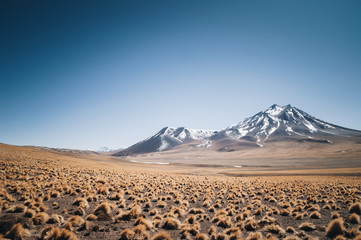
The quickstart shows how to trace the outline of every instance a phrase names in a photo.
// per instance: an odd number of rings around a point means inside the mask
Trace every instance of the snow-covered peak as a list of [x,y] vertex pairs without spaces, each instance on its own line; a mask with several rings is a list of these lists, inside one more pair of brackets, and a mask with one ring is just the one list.
[[176,128],[172,127],[165,127],[153,137],[164,136],[174,137],[175,138],[181,140],[190,139],[197,140],[201,140],[208,137],[212,136],[212,135],[214,131],[208,130],[188,129],[190,128],[180,127]]
[[336,128],[335,126],[315,118],[299,109],[288,105],[282,106],[275,104],[264,111],[260,112],[253,116],[244,120],[239,123],[224,130],[227,135],[232,138],[239,139],[246,136],[255,138],[257,142],[263,141],[269,138],[273,134],[277,133],[282,134],[286,133],[288,135],[299,135],[306,136],[318,132],[324,132],[331,133],[327,130]]
[[156,134],[153,136],[145,140],[146,141],[152,141],[150,140],[156,141],[160,143],[159,145],[161,145],[156,149],[159,151],[163,151],[171,148],[177,145],[178,145],[195,140],[202,140],[211,137],[214,133],[214,131],[208,130],[203,130],[191,129],[183,127],[173,128],[175,127],[165,127]]
[[266,110],[265,113],[266,113],[273,116],[277,116],[281,113],[286,109],[290,109],[291,107],[291,105],[281,106],[280,106],[276,104],[273,105]]
[[95,151],[98,152],[110,152],[118,150],[121,150],[119,149],[115,149],[104,146],[105,147],[101,147],[97,150]]

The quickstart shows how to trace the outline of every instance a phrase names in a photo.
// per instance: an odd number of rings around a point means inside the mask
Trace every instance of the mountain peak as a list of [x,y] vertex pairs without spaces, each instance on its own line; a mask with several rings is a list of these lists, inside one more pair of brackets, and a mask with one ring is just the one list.
[[332,143],[332,139],[335,137],[361,136],[361,132],[354,130],[343,128],[320,120],[289,104],[282,106],[274,104],[267,109],[258,113],[251,117],[247,118],[239,123],[218,131],[203,130],[191,129],[183,127],[173,128],[175,127],[165,127],[156,134],[116,154],[116,156],[147,153],[152,152],[165,151],[182,144],[186,144],[196,140],[206,142],[208,146],[214,141],[220,144],[233,142],[234,145],[245,144],[251,145],[254,147],[263,146],[263,142],[272,141],[292,141],[303,142],[312,141],[326,143]]
[[289,104],[284,106],[276,105],[278,104],[274,104],[266,110],[265,113],[275,116],[279,115],[282,112],[286,110],[288,110],[292,108],[293,107]]

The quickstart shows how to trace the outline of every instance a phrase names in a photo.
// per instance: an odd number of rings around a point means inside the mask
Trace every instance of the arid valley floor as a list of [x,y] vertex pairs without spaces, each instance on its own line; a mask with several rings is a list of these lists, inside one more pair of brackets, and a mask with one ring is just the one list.
[[361,168],[357,166],[357,160],[352,160],[352,165],[338,165],[331,168],[316,165],[292,168],[283,167],[274,160],[270,166],[245,166],[237,168],[227,164],[221,166],[197,164],[188,159],[183,165],[176,161],[170,164],[143,164],[138,162],[149,160],[152,156],[130,160],[126,157],[120,158],[77,152],[59,152],[54,150],[31,147],[22,147],[0,144],[0,232],[3,239],[199,239],[361,239],[360,215],[361,211]]

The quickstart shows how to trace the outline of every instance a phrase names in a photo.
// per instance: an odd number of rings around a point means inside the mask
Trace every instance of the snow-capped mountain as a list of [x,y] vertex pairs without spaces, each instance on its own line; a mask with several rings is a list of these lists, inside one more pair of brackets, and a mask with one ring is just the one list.
[[191,142],[195,140],[200,140],[204,139],[209,138],[214,135],[214,131],[206,130],[198,130],[181,127],[177,128],[169,127],[165,127],[156,134],[126,149],[115,154],[116,156],[133,154],[136,153],[144,153],[160,151],[164,151],[170,149],[174,147],[182,144]]
[[229,151],[229,149],[239,149],[239,146],[256,147],[263,147],[268,141],[295,141],[300,142],[333,143],[334,139],[355,137],[361,140],[361,131],[354,130],[345,128],[332,124],[326,122],[314,117],[299,109],[290,105],[280,106],[275,104],[264,111],[260,112],[253,116],[244,120],[239,123],[218,131],[188,129],[183,127],[177,128],[166,127],[153,136],[115,154],[117,156],[145,153],[163,151],[168,150],[180,145],[190,143],[197,140],[201,140],[201,143],[207,142],[208,146],[215,146],[217,151]]
[[265,111],[258,113],[252,117],[248,118],[237,124],[229,127],[221,131],[212,138],[218,138],[221,136],[225,137],[227,136],[234,139],[246,138],[250,140],[252,139],[258,142],[266,141],[268,139],[272,136],[299,136],[311,138],[316,137],[320,137],[330,135],[352,135],[354,131],[349,129],[344,128],[325,122],[314,117],[297,108],[291,106],[291,105],[282,106],[276,105],[273,105]]
[[121,149],[115,149],[104,146],[105,147],[101,147],[97,150],[95,151],[98,152],[103,152],[103,153],[115,151],[119,150]]

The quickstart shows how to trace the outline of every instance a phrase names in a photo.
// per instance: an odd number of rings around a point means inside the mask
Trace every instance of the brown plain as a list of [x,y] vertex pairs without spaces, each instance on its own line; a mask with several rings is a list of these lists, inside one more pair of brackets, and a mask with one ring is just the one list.
[[[31,147],[22,147],[0,144],[0,228],[1,238],[18,239],[318,239],[360,239],[361,191],[360,146],[346,144],[330,150],[303,145],[307,152],[302,155],[302,149],[298,148],[292,153],[291,146],[283,146],[283,151],[275,144],[263,149],[222,153],[192,149],[187,152],[179,148],[167,152],[120,158],[76,151],[58,151],[50,149]],[[164,165],[147,163],[151,161],[169,163]]]

